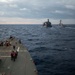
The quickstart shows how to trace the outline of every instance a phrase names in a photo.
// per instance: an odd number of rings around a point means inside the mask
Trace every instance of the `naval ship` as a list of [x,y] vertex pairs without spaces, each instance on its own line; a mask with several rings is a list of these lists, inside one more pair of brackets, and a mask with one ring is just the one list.
[[43,26],[48,27],[52,27],[51,22],[50,23],[48,18],[47,22],[45,22],[44,21]]
[[[21,40],[18,39],[14,37],[10,37],[5,40],[0,41],[0,75],[38,75],[38,71],[37,70],[34,62],[31,56],[30,57],[30,53],[29,53],[27,48],[24,46],[23,45],[21,41]],[[13,51],[17,51],[18,53],[18,55],[16,59],[14,60],[16,61],[11,60],[11,52]],[[12,47],[15,45],[15,48]]]

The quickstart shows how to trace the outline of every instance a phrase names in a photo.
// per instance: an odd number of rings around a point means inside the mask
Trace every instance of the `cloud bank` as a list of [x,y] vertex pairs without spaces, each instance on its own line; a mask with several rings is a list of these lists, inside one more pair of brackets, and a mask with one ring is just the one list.
[[[5,17],[5,19],[8,18],[14,18],[17,22],[18,20],[16,19],[20,18],[21,20],[25,19],[23,20],[28,19],[33,19],[34,21],[38,19],[41,20],[39,19],[43,19],[43,20],[48,18],[52,20],[56,20],[63,19],[63,20],[67,19],[68,20],[69,18],[70,21],[75,19],[75,0],[0,0],[0,17],[4,19]],[[11,23],[10,19],[9,20]],[[13,21],[14,23],[14,20]],[[40,24],[40,21],[39,22]]]

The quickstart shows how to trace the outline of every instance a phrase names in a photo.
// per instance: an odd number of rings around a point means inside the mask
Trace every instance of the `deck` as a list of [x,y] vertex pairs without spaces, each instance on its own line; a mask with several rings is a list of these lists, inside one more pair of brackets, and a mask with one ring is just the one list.
[[[7,47],[5,46],[0,46],[0,56],[2,60],[0,62],[0,75],[38,75],[37,72],[35,65],[27,49],[26,50],[26,46],[25,48],[22,44],[19,43],[17,39],[12,39],[14,40],[10,40],[11,44],[12,45]],[[10,54],[13,49],[13,47],[11,46],[15,45],[16,47],[15,51],[16,50],[18,50],[18,56],[16,60],[17,61],[12,61],[11,58]]]

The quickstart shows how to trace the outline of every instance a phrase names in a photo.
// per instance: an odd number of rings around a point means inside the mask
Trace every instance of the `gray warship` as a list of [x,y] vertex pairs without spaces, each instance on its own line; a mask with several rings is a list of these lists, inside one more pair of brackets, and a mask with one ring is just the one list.
[[43,26],[48,27],[52,27],[51,23],[48,18],[47,22],[45,22],[44,21]]

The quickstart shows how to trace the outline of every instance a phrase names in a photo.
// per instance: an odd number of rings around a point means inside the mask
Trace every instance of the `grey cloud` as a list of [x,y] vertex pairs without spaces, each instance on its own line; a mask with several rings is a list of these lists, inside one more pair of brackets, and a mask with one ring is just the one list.
[[73,5],[74,7],[75,3],[74,4],[75,1],[73,0],[29,0],[31,1],[27,0],[13,0],[13,2],[11,3],[6,4],[8,3],[0,3],[0,12],[3,12],[2,16],[1,14],[0,16],[7,17],[16,17],[31,18],[59,18],[57,19],[62,18],[75,18],[74,16],[75,16],[74,14],[75,12],[75,10],[70,8],[73,8],[70,6],[66,6],[69,5]]

